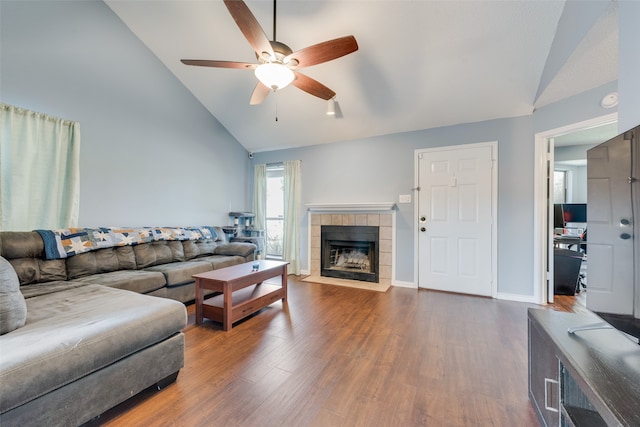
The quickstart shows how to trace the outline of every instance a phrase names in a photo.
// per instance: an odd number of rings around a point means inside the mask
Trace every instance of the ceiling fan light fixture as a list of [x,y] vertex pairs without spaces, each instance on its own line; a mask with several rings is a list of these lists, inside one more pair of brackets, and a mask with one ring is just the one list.
[[288,85],[294,80],[295,76],[292,70],[285,66],[279,63],[270,62],[259,65],[255,70],[255,74],[261,83],[275,91],[282,89]]

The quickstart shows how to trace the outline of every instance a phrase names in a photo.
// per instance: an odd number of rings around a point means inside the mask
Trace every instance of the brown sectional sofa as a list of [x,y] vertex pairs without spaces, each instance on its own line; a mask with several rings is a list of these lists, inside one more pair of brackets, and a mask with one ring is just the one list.
[[169,298],[184,302],[192,301],[195,297],[195,287],[192,275],[253,260],[256,245],[244,242],[229,242],[220,227],[210,227],[216,231],[216,238],[197,240],[173,240],[155,241],[126,246],[117,246],[86,252],[60,259],[45,259],[43,239],[37,232],[0,232],[0,254],[12,264],[20,279],[21,291],[26,298],[88,284],[98,284],[145,294]]
[[[0,295],[4,300],[0,304],[3,325],[0,343],[0,426],[22,425],[80,425],[152,385],[164,386],[175,380],[184,363],[184,337],[182,330],[186,325],[185,303],[195,299],[195,289],[191,275],[252,260],[256,247],[249,243],[228,241],[220,227],[213,227],[216,237],[193,240],[164,240],[96,249],[58,259],[47,259],[44,238],[37,232],[0,232]],[[14,281],[26,304],[26,316],[16,329],[7,331],[7,302],[13,301],[5,289]]]

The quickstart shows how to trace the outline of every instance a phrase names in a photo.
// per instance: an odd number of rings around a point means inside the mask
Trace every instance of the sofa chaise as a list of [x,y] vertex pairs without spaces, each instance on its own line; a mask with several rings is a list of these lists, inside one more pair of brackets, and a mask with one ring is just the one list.
[[0,426],[27,425],[67,426],[83,424],[150,386],[164,387],[174,381],[184,364],[184,329],[187,319],[184,303],[195,299],[195,289],[191,275],[253,260],[255,244],[230,242],[219,227],[178,228],[146,228],[136,229],[109,228],[89,229],[43,230],[28,232],[0,232],[0,383]]

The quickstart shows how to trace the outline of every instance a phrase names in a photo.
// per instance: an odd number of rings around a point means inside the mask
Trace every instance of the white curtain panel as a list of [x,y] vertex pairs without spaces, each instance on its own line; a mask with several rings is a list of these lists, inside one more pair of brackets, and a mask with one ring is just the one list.
[[[267,181],[266,176],[266,164],[258,164],[254,166],[254,183],[253,204],[253,208],[255,215],[255,228],[265,230],[265,240],[266,238],[266,185]],[[266,244],[261,256],[263,258],[266,254]]]
[[285,212],[284,231],[284,259],[289,262],[288,273],[297,275],[300,275],[299,232],[299,212],[301,189],[301,160],[284,162],[284,208]]
[[0,103],[0,231],[26,231],[36,229],[54,229],[78,226],[80,181],[79,166],[80,158],[80,127],[79,123],[52,117],[47,115]]

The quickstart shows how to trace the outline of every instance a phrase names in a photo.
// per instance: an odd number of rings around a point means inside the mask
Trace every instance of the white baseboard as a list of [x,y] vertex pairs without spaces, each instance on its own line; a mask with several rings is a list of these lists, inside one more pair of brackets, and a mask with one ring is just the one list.
[[[499,292],[496,297],[496,299],[513,301],[518,302],[529,303],[539,305],[537,301],[534,296],[522,295],[518,294],[504,293]],[[399,281],[392,281],[392,286],[405,288],[418,289],[417,284],[413,282]],[[300,275],[302,276],[306,276],[310,275],[309,270],[301,270]]]
[[496,297],[497,299],[528,303],[534,304],[538,304],[537,299],[533,296],[507,293],[503,293],[499,292]]
[[417,289],[417,287],[416,283],[412,282],[397,281],[393,281],[392,284],[392,286],[400,287]]

